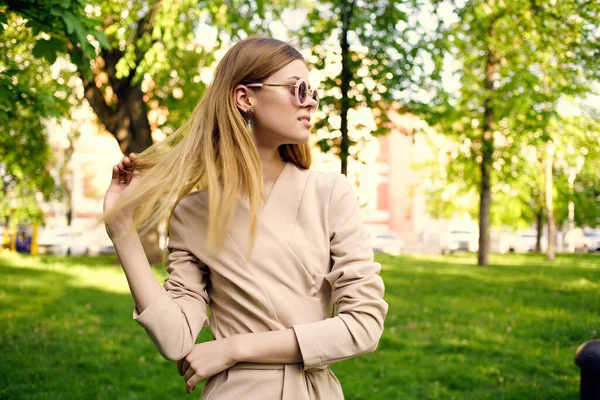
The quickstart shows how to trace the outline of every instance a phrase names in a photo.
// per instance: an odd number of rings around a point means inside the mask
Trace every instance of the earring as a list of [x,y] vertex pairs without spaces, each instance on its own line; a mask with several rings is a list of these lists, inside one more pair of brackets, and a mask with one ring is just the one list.
[[254,110],[251,108],[249,108],[245,113],[247,122],[247,126],[249,134],[252,134],[252,119],[254,115]]

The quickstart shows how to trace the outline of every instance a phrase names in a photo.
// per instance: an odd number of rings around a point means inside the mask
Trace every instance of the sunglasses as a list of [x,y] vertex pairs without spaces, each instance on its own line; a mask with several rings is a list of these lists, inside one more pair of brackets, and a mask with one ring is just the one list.
[[305,106],[310,96],[317,104],[312,108],[315,109],[318,107],[319,99],[318,93],[316,89],[309,89],[307,83],[302,79],[298,79],[295,84],[289,84],[267,83],[253,83],[247,84],[244,86],[251,87],[276,86],[291,87],[295,87],[295,96],[300,106]]

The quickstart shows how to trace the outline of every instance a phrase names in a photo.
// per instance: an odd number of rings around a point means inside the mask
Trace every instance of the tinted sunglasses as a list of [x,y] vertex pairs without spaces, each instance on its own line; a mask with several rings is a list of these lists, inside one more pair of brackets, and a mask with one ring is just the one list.
[[317,109],[319,101],[319,97],[318,93],[316,89],[309,89],[307,83],[302,79],[298,79],[295,84],[264,83],[253,83],[247,84],[244,86],[251,87],[276,86],[293,87],[295,88],[295,95],[298,102],[300,106],[305,106],[310,96],[317,104],[312,108]]

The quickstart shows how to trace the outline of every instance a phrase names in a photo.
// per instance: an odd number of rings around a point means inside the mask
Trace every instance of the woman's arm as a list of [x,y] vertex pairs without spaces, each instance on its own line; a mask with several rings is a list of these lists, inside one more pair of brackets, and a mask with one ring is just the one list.
[[329,210],[330,249],[333,262],[332,270],[324,277],[332,287],[332,298],[339,311],[337,316],[314,322],[294,325],[291,329],[268,332],[236,335],[231,338],[234,349],[234,358],[239,362],[290,363],[303,362],[305,370],[323,368],[333,363],[371,352],[376,349],[383,330],[384,321],[388,308],[387,302],[383,299],[384,291],[384,283],[379,273],[382,266],[375,261],[361,217],[354,190],[345,177],[340,174],[333,187]]
[[137,232],[113,242],[118,254],[129,283],[130,289],[136,305],[133,311],[133,319],[144,328],[161,355],[168,360],[177,361],[190,352],[201,329],[209,325],[206,307],[209,299],[205,291],[208,280],[208,272],[205,264],[194,255],[187,244],[185,221],[194,210],[183,198],[176,206],[169,224],[168,257],[166,261],[166,268],[169,275],[162,286],[154,275]]
[[[134,223],[134,207],[130,206],[122,210],[109,221],[105,221],[106,230],[114,246],[126,276],[131,293],[135,303],[141,311],[145,309],[157,295],[161,288],[151,269]],[[112,179],[104,198],[103,209],[105,214],[112,209],[122,196],[129,191],[134,190],[140,178],[140,174],[132,173],[135,169],[136,155],[132,153],[122,159],[120,163],[112,167]]]
[[282,329],[284,330],[253,333],[240,334],[230,337],[234,361],[239,362],[274,363],[297,363],[302,362],[302,357],[296,336],[293,329]]
[[323,277],[331,286],[332,300],[339,312],[335,317],[309,323],[293,325],[303,358],[304,370],[321,369],[334,363],[372,352],[377,348],[384,329],[384,322],[388,309],[388,304],[384,299],[385,286],[380,274],[381,264],[375,261],[368,234],[362,221],[360,209],[354,189],[345,175],[339,174],[333,185],[327,215],[332,265],[331,271]]
[[130,234],[117,240],[113,240],[114,246],[127,279],[130,290],[138,311],[142,313],[158,295],[162,287],[152,271],[136,229],[132,229]]

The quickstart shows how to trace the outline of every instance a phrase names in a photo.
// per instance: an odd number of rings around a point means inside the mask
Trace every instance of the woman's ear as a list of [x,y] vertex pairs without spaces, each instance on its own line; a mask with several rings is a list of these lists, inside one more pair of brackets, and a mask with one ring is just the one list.
[[253,101],[252,96],[252,92],[249,88],[244,85],[240,84],[235,89],[234,93],[234,97],[236,104],[238,108],[244,114],[248,109],[252,107],[252,103]]

